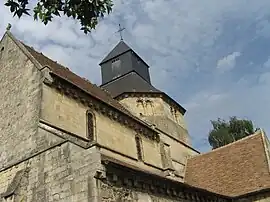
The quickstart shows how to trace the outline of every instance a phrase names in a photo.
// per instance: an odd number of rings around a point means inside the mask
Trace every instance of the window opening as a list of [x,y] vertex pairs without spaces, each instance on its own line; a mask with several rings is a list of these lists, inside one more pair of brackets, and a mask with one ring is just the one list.
[[94,116],[91,112],[87,112],[87,138],[91,141],[95,140],[94,139],[94,126],[95,128],[94,123]]
[[2,58],[3,50],[4,52],[4,47],[2,47],[0,53],[0,60]]
[[141,138],[138,136],[136,136],[135,139],[136,144],[137,154],[138,160],[142,161],[143,159],[142,145]]
[[120,60],[118,59],[120,58],[116,58],[112,60],[112,63],[114,63]]

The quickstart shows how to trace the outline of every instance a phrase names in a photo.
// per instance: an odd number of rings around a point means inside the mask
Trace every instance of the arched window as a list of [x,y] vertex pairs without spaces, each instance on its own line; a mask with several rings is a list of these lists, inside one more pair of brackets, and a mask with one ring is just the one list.
[[146,103],[146,107],[148,115],[153,115],[154,114],[153,103],[151,100],[146,100],[145,103]]
[[137,102],[137,107],[140,113],[145,114],[145,112],[144,101],[141,99],[139,99],[135,102]]
[[4,47],[2,47],[0,51],[0,59],[1,59],[4,51]]
[[135,140],[137,152],[137,156],[139,161],[142,161],[143,159],[142,143],[142,141],[140,137],[139,136],[135,136]]
[[90,141],[94,141],[95,133],[95,118],[94,114],[90,111],[87,111],[87,115],[86,113],[87,117],[87,137],[89,140]]

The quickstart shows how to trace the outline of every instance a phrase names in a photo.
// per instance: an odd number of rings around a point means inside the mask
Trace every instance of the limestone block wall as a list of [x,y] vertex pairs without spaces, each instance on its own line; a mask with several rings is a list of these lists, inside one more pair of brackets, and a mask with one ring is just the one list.
[[165,134],[161,133],[160,132],[161,141],[168,145],[169,145],[170,152],[170,156],[172,163],[172,165],[176,172],[176,174],[182,177],[184,177],[185,173],[185,167],[187,159],[188,158],[199,154],[199,152],[193,149],[187,145],[185,145],[181,143],[175,139]]
[[150,97],[145,98],[133,97],[126,97],[128,98],[123,98],[120,102],[125,106],[135,115],[144,120],[148,122],[156,125],[156,128],[160,129],[160,135],[162,142],[166,144],[170,153],[170,155],[172,166],[176,171],[176,174],[184,178],[185,166],[187,157],[193,156],[198,154],[198,152],[189,146],[189,137],[184,120],[183,116],[180,112],[176,112],[177,116],[172,112],[171,108],[162,98]]
[[0,44],[0,113],[0,170],[10,164],[17,162],[30,154],[37,146],[37,142],[35,134],[37,133],[38,127],[41,98],[41,73],[10,37],[6,34],[3,38]]
[[42,102],[41,119],[52,125],[77,135],[83,138],[87,138],[87,131],[86,112],[88,108],[84,105],[58,91],[57,90],[46,85],[43,85],[42,90]]
[[156,125],[156,127],[164,131],[168,134],[175,138],[188,144],[190,144],[190,142],[186,124],[183,116],[179,110],[171,106],[160,97],[153,97],[147,96],[149,97],[127,97],[120,100],[120,102],[136,116],[149,122]]
[[97,170],[101,170],[100,156],[95,147],[84,149],[68,142],[65,142],[39,154],[4,171],[0,172],[0,201],[17,201],[30,202],[34,201],[45,202],[51,201],[58,202],[56,201],[67,202],[80,202],[97,201],[98,193],[97,185],[94,176]]
[[[138,153],[135,140],[135,137],[138,136],[141,138],[141,148],[143,157],[143,161],[155,167],[162,169],[160,146],[156,141],[149,139],[142,135],[137,133],[133,130],[100,114],[97,114],[96,119],[97,143],[105,147],[106,149],[117,152],[118,154],[122,154],[122,157],[118,157],[125,161],[127,161],[126,157],[130,157],[131,159],[138,160]],[[110,155],[110,151],[106,153]]]
[[73,134],[73,135],[81,137],[87,140],[88,139],[87,132],[88,123],[87,122],[87,112],[91,112],[94,117],[94,142],[99,144],[106,155],[114,157],[118,154],[117,157],[124,161],[129,161],[133,160],[133,164],[138,162],[138,152],[135,140],[135,136],[139,136],[141,140],[141,144],[143,155],[143,161],[151,166],[162,169],[160,146],[156,141],[149,139],[142,135],[137,133],[135,130],[116,121],[111,119],[106,115],[94,110],[89,110],[89,107],[72,98],[53,88],[44,84],[42,88],[42,99],[41,120],[53,126]]

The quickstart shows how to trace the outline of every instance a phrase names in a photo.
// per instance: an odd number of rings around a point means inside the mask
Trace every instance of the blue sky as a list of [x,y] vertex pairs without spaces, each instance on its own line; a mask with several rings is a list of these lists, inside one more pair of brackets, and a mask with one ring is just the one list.
[[251,119],[259,127],[265,129],[266,133],[270,133],[269,119],[270,103],[270,0],[229,0],[225,1],[215,0],[196,1],[192,0],[115,0],[112,14],[101,20],[97,28],[89,35],[84,35],[80,30],[79,24],[70,19],[64,18],[55,18],[53,22],[46,26],[39,22],[35,21],[30,17],[25,17],[19,20],[12,17],[7,8],[0,4],[0,12],[2,16],[0,20],[0,35],[3,34],[8,23],[12,24],[12,32],[16,37],[55,60],[67,66],[79,75],[87,78],[98,85],[101,81],[100,70],[98,64],[102,59],[119,41],[119,35],[115,34],[120,22],[126,29],[123,34],[125,42],[131,46],[150,66],[152,83],[158,88],[166,92],[187,109],[186,119],[194,147],[204,152],[210,149],[207,139],[207,135],[211,127],[210,120],[220,117],[226,119],[230,116],[236,116]]

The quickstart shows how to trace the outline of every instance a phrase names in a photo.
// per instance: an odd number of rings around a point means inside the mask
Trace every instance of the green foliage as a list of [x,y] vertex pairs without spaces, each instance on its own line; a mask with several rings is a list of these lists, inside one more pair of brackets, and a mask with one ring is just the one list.
[[[34,19],[36,20],[40,19],[46,26],[55,16],[61,16],[61,14],[66,15],[64,16],[71,17],[79,21],[81,25],[81,30],[83,30],[86,34],[96,27],[99,18],[103,18],[105,14],[109,14],[112,10],[112,0],[39,0],[33,10],[34,14]],[[23,15],[29,15],[30,9],[28,8],[29,4],[29,0],[6,0],[5,5],[10,8],[10,12],[19,18]]]
[[230,117],[229,121],[226,121],[222,119],[218,118],[218,120],[216,121],[211,120],[212,125],[212,129],[209,133],[208,140],[213,149],[223,146],[243,138],[252,134],[255,133],[254,127],[252,121],[244,119],[242,120],[235,117]]

